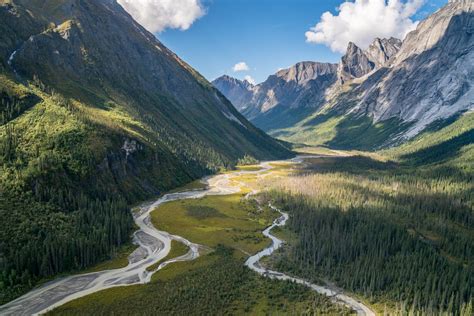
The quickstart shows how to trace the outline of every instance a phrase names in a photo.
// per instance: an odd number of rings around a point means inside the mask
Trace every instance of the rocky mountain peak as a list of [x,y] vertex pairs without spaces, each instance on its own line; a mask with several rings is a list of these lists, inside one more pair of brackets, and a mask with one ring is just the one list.
[[212,82],[212,84],[232,102],[236,109],[240,111],[245,108],[248,100],[252,97],[253,93],[254,85],[246,80],[240,80],[236,78],[231,77],[227,75],[223,75]]
[[[405,39],[402,46],[393,63],[398,64],[411,57],[433,48],[444,38],[448,36],[447,32],[451,31],[451,35],[453,35],[453,39],[459,38],[460,34],[468,33],[471,37],[474,32],[474,24],[472,21],[472,17],[474,9],[474,1],[470,0],[452,0],[445,6],[421,22],[415,30],[409,33]],[[456,19],[455,23],[459,26],[453,26],[453,19]],[[464,46],[467,43],[457,43]]]
[[276,73],[276,76],[288,82],[293,81],[299,85],[305,85],[310,81],[315,79],[322,75],[326,75],[328,74],[335,73],[337,69],[337,65],[328,63],[323,63],[306,61],[304,62],[300,62],[289,68],[281,70]]
[[474,104],[474,1],[457,0],[452,1],[419,24],[416,29],[407,35],[398,53],[392,58],[386,71],[369,77],[361,86],[363,98],[357,107],[378,121],[396,118],[412,124],[404,136],[408,138],[415,136],[430,124],[438,120],[443,120],[460,112],[473,110]]
[[232,77],[228,75],[224,75],[220,77],[219,77],[212,82],[217,82],[230,84],[243,85],[251,85],[248,81],[244,80],[240,80],[236,78]]
[[399,51],[402,44],[401,40],[392,37],[388,39],[384,38],[383,39],[377,38],[374,41],[366,50],[363,50],[354,43],[349,41],[345,56],[341,57],[341,60],[339,67],[339,78],[341,83],[342,83],[355,78],[359,78],[373,71],[382,67]]
[[375,68],[380,68],[384,66],[389,60],[393,56],[399,51],[402,45],[402,41],[398,39],[392,37],[389,39],[385,39],[376,38],[374,41],[364,53],[368,58],[371,61],[375,64]]
[[343,83],[353,78],[358,78],[370,72],[375,68],[375,64],[369,60],[364,51],[360,48],[353,42],[349,42],[346,53],[341,59],[341,62],[339,66],[339,77],[342,83]]

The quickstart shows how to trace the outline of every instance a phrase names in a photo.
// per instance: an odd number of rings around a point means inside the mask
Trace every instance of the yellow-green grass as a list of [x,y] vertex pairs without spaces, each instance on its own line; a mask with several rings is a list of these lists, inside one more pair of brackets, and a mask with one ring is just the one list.
[[297,241],[298,240],[298,236],[293,232],[291,231],[286,227],[275,227],[271,232],[274,236],[282,240],[286,243],[290,243],[290,244]]
[[[323,308],[323,314],[347,313],[347,310],[334,309],[327,299],[301,287],[287,283],[265,279],[244,268],[245,273],[235,279],[228,279],[227,275],[233,275],[243,264],[248,255],[255,253],[268,246],[270,241],[261,234],[262,230],[269,225],[278,214],[266,206],[260,212],[255,201],[243,198],[249,188],[244,188],[245,192],[226,196],[208,196],[204,198],[170,202],[162,205],[152,213],[152,221],[155,227],[184,237],[194,242],[213,248],[215,252],[201,254],[196,260],[174,263],[165,267],[153,276],[150,284],[144,285],[114,288],[96,293],[69,303],[55,310],[50,314],[69,315],[79,315],[85,311],[107,311],[106,313],[121,315],[132,309],[138,314],[146,314],[148,304],[135,303],[136,309],[128,307],[126,302],[134,301],[153,302],[154,296],[178,297],[185,295],[204,282],[215,285],[220,282],[233,284],[218,295],[212,295],[212,301],[222,299],[218,296],[229,297],[225,307],[226,313],[241,315],[245,314],[256,315],[290,313],[301,314],[317,307]],[[172,251],[167,258],[179,256],[186,250],[184,246],[173,242]],[[233,181],[255,182],[256,175],[237,175]],[[222,259],[222,245],[235,249],[229,259]],[[181,303],[175,306],[174,299],[165,300],[174,312],[183,310]],[[204,281],[216,273],[225,277],[214,277],[214,281]],[[228,260],[235,262],[230,269]],[[172,292],[164,289],[174,288]],[[207,297],[201,303],[206,304]],[[155,303],[161,307],[163,303]],[[178,294],[174,295],[175,290]]]
[[173,193],[180,192],[196,190],[202,190],[206,189],[207,185],[200,180],[196,180],[194,181],[189,183],[185,185],[171,191],[168,193]]
[[92,314],[103,315],[160,315],[175,314],[180,315],[189,314],[204,315],[225,314],[240,315],[293,314],[344,315],[350,313],[347,309],[332,305],[328,298],[318,295],[303,286],[288,282],[282,282],[263,278],[244,267],[243,260],[239,260],[226,250],[219,246],[214,253],[199,258],[195,261],[168,266],[164,268],[150,284],[109,289],[71,302],[54,310],[49,314],[58,315],[88,315]]
[[[259,212],[255,202],[246,200],[245,201],[243,193],[223,196],[208,196],[200,199],[196,199],[176,201],[164,204],[152,213],[152,222],[158,229],[182,236],[196,243],[213,248],[220,244],[236,249],[240,250],[245,253],[255,253],[265,247],[269,242],[261,233],[264,228],[271,223],[272,219],[276,216],[275,212],[268,210]],[[197,218],[191,215],[188,210],[193,207],[204,207],[211,208],[216,210],[216,215],[205,218]]]
[[190,261],[186,261],[178,262],[168,265],[152,276],[152,282],[160,282],[171,281],[175,278],[179,276],[184,275],[193,271],[197,269],[206,267],[210,265],[215,262],[218,258],[216,256],[208,255],[211,253],[207,252],[208,253],[199,253],[201,254],[196,260]]
[[168,255],[164,258],[146,269],[149,271],[152,271],[156,269],[161,263],[171,259],[177,258],[184,255],[189,251],[189,247],[188,247],[182,243],[174,240],[172,240],[171,245],[171,249]]
[[244,171],[257,171],[263,169],[258,165],[238,165],[236,166],[237,170]]
[[340,155],[341,153],[342,152],[346,153],[346,151],[340,151],[333,150],[329,148],[320,146],[303,146],[305,147],[296,148],[292,149],[296,152],[300,154],[321,155]]

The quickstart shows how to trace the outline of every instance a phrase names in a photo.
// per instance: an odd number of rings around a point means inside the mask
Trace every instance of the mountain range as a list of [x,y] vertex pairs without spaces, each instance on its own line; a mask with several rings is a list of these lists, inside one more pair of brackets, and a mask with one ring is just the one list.
[[[459,115],[474,108],[474,43],[473,2],[468,0],[454,0],[420,23],[415,30],[409,33],[403,41],[394,38],[386,39],[377,39],[365,50],[350,42],[339,64],[323,64],[315,62],[303,62],[270,76],[266,81],[255,86],[247,85],[226,76],[217,79],[212,83],[252,122],[272,135],[288,141],[313,145],[323,144],[343,148],[371,149],[389,146],[412,138],[428,128],[434,128]],[[240,85],[240,96],[246,95],[237,99],[228,92]]]

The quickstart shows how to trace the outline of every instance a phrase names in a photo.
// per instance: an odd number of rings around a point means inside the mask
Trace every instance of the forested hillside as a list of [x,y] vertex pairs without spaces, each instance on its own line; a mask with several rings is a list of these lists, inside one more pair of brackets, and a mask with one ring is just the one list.
[[286,211],[290,212],[289,229],[297,238],[273,263],[277,269],[318,280],[335,282],[338,286],[358,294],[376,306],[380,312],[405,314],[411,312],[429,314],[472,315],[474,280],[474,183],[473,179],[474,153],[474,114],[469,112],[447,126],[431,126],[430,130],[403,146],[373,155],[345,157],[330,157],[314,159],[309,167],[299,174],[274,184],[268,197],[275,200]]
[[0,0],[0,214],[2,221],[0,232],[0,303],[10,300],[43,279],[60,273],[84,268],[114,254],[119,246],[129,241],[133,223],[130,213],[130,205],[222,168],[230,167],[246,155],[260,159],[288,158],[289,151],[246,121],[221,94],[193,69],[165,47],[151,34],[134,21],[115,1],[79,0],[50,0],[46,1]]

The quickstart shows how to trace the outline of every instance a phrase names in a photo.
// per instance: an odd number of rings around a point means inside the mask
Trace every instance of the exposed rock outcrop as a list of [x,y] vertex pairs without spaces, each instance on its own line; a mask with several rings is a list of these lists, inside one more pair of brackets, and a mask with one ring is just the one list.
[[303,113],[316,109],[325,102],[325,90],[337,81],[337,64],[312,62],[301,62],[289,68],[280,70],[276,74],[269,76],[267,80],[255,86],[251,86],[235,79],[227,77],[220,77],[212,83],[249,119],[265,130],[277,128],[295,121]]
[[338,72],[340,83],[344,83],[355,78],[359,78],[370,73],[375,70],[379,69],[387,64],[391,57],[395,55],[400,49],[402,42],[398,39],[395,38],[385,39],[376,38],[372,44],[364,51],[352,42],[349,43],[346,53],[341,59]]
[[399,51],[391,60],[388,67],[368,78],[363,85],[362,98],[354,111],[366,113],[376,121],[382,121],[394,117],[414,124],[404,136],[409,137],[415,136],[428,125],[438,119],[445,119],[461,111],[465,111],[474,108],[474,2],[467,0],[451,1],[444,7],[420,23],[416,30],[408,34]]

